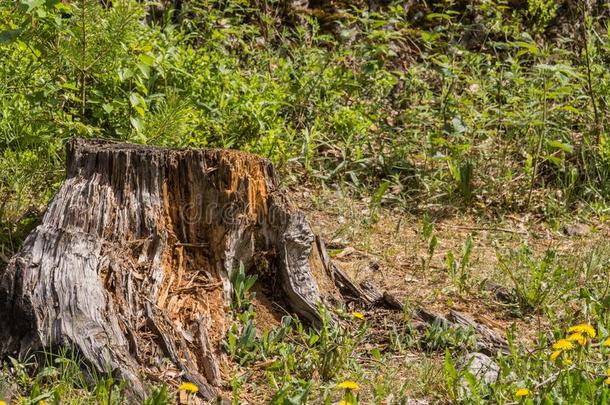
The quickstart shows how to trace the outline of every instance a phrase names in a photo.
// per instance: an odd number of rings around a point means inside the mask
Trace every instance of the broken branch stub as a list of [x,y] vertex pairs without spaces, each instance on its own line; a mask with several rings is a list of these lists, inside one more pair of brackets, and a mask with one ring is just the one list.
[[265,280],[272,280],[283,300],[293,312],[313,323],[319,322],[318,304],[338,304],[342,299],[305,216],[294,208],[279,187],[279,181],[270,162],[255,155],[229,150],[184,150],[156,148],[97,140],[74,140],[67,146],[67,178],[48,207],[40,225],[29,235],[20,251],[0,275],[0,355],[35,352],[50,346],[69,346],[100,372],[109,371],[128,382],[132,395],[142,398],[145,394],[147,377],[180,376],[197,384],[203,398],[212,399],[217,396],[222,360],[220,345],[229,324],[227,306],[230,300],[232,274],[242,262],[249,269],[262,254],[272,270]]

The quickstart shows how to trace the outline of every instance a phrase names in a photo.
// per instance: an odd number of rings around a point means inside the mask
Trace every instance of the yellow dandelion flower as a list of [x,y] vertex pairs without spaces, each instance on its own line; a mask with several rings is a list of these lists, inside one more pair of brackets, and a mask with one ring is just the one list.
[[586,337],[582,334],[577,332],[570,335],[567,339],[568,340],[572,342],[577,342],[579,345],[584,346],[586,343]]
[[587,323],[577,325],[573,326],[568,329],[568,333],[580,333],[584,335],[588,335],[590,338],[594,338],[596,336],[596,332],[592,325],[591,325]]
[[340,401],[339,401],[337,405],[353,405],[352,402],[346,401],[347,400],[342,400]]
[[564,366],[568,366],[568,365],[572,364],[572,363],[571,359],[567,358],[565,359],[564,359],[562,363]]
[[608,337],[602,344],[603,346],[608,347],[610,346],[610,337]]
[[516,397],[524,397],[530,395],[530,390],[526,388],[521,388],[517,390],[515,394]]
[[352,312],[352,316],[355,318],[362,320],[366,319],[365,318],[364,314],[360,313],[362,312],[358,312],[354,311],[356,312]]
[[560,339],[553,345],[553,349],[556,350],[570,350],[574,348],[574,346],[572,342],[566,339]]
[[610,368],[608,369],[607,370],[606,374],[609,378],[610,376]]
[[39,402],[38,401],[38,405],[50,405],[45,401],[44,400]]
[[1,400],[0,401],[0,405],[7,405],[7,403],[5,401]]
[[559,356],[561,354],[561,350],[556,350],[551,353],[550,358],[551,361],[555,361]]
[[184,391],[195,394],[196,393],[200,390],[198,388],[195,384],[188,382],[184,382],[186,383],[182,383],[179,387],[179,390]]
[[349,390],[359,390],[360,388],[359,384],[353,381],[346,380],[348,381],[344,381],[338,384],[337,387],[338,388]]

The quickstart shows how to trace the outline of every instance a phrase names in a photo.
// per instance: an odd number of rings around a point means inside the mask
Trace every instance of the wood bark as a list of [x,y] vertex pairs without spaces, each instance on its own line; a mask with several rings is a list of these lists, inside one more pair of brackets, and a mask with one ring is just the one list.
[[[0,355],[22,355],[60,346],[71,348],[98,372],[108,372],[128,382],[129,391],[139,399],[145,395],[148,380],[175,376],[196,383],[204,399],[211,400],[217,396],[221,378],[222,353],[220,347],[230,322],[228,310],[232,292],[231,277],[242,262],[246,268],[256,270],[256,263],[266,262],[267,273],[259,279],[278,286],[272,295],[279,295],[294,313],[315,324],[321,318],[317,306],[337,304],[343,299],[334,281],[339,277],[341,286],[355,286],[343,272],[337,276],[320,240],[315,237],[303,214],[294,208],[279,187],[279,180],[270,162],[254,155],[230,150],[184,150],[155,148],[98,140],[74,140],[67,146],[67,178],[48,207],[40,225],[28,236],[21,250],[0,274]],[[349,289],[352,296],[359,290]]]

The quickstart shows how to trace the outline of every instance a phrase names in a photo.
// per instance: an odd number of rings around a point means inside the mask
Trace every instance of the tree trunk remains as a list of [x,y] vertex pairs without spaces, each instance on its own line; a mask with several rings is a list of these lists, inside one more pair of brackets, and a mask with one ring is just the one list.
[[[20,251],[0,275],[0,355],[21,355],[59,346],[71,348],[99,372],[110,372],[116,377],[127,381],[131,394],[138,398],[145,396],[147,379],[171,369],[179,376],[196,384],[205,400],[217,398],[220,382],[220,343],[224,337],[230,320],[227,310],[232,290],[231,279],[241,261],[247,269],[264,259],[270,271],[265,280],[278,285],[278,292],[291,310],[312,323],[319,322],[318,304],[335,305],[343,300],[335,282],[334,269],[302,213],[294,209],[280,189],[278,178],[270,162],[254,155],[230,150],[184,150],[155,148],[98,140],[74,140],[67,146],[67,179],[49,205],[40,225],[29,235]],[[350,282],[341,274],[341,283]]]

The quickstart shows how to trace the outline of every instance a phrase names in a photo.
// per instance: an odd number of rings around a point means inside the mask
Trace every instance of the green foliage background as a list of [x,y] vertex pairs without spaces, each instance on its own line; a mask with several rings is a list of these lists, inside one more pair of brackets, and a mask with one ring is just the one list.
[[534,209],[550,215],[583,202],[602,215],[606,210],[610,153],[606,131],[610,42],[605,18],[577,2],[530,1],[519,9],[501,0],[480,0],[472,2],[438,1],[414,10],[397,1],[376,10],[353,6],[332,13],[324,8],[291,16],[276,2],[220,1],[189,1],[179,10],[158,11],[150,4],[121,0],[108,5],[102,1],[23,0],[3,2],[0,8],[0,86],[1,218],[2,226],[14,228],[29,208],[41,209],[62,177],[63,144],[74,136],[114,138],[132,142],[177,147],[227,147],[244,149],[267,156],[289,172],[328,184],[344,184],[357,194],[382,194],[377,199],[415,209],[431,204],[470,205],[512,210]]

